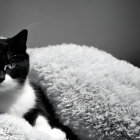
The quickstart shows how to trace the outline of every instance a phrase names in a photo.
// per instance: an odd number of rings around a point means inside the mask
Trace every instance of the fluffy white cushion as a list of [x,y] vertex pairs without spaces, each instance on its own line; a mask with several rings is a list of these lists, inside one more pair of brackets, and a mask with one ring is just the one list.
[[81,140],[91,140],[95,139],[111,137],[111,139],[115,138],[116,139],[130,138],[137,139],[140,135],[140,94],[140,70],[132,65],[124,61],[119,60],[115,58],[111,55],[97,49],[93,47],[81,46],[70,44],[61,44],[63,45],[50,46],[42,48],[38,48],[29,50],[31,57],[31,78],[35,81],[41,84],[46,90],[46,94],[52,102],[55,108],[57,113],[61,120],[63,124],[68,125],[79,136]]

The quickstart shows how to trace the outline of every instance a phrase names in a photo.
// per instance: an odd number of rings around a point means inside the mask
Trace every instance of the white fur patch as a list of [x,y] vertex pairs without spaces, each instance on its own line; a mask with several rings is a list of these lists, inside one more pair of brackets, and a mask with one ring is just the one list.
[[34,108],[35,104],[36,97],[33,89],[29,83],[28,80],[27,80],[24,87],[18,91],[17,91],[16,95],[18,96],[16,100],[15,101],[8,110],[8,113],[16,116],[22,117],[25,113],[29,111],[29,109]]
[[30,108],[33,108],[35,104],[35,94],[33,89],[29,83],[27,78],[26,82],[25,80],[25,84],[22,88],[18,88],[18,82],[10,77],[8,74],[6,74],[5,79],[0,85],[0,112],[11,114],[21,117],[25,114],[24,113],[28,112]]

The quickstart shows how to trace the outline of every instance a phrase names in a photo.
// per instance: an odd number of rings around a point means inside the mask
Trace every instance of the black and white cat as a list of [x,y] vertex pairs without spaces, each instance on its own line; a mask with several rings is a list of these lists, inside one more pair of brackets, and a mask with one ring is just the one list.
[[25,30],[23,30],[15,36],[11,38],[4,39],[0,39],[0,112],[2,113],[6,113],[23,118],[29,122],[34,128],[34,129],[39,130],[40,134],[39,133],[37,137],[33,135],[35,134],[29,136],[29,140],[63,140],[67,139],[72,140],[76,140],[78,139],[76,135],[72,132],[70,128],[61,124],[51,104],[44,93],[41,87],[34,84],[30,82],[28,78],[29,66],[29,56],[26,51],[26,47],[27,37],[28,32],[25,28]]

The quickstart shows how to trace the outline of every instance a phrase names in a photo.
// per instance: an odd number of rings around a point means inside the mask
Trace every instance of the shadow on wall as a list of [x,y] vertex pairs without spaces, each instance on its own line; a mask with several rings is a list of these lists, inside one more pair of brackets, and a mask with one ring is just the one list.
[[0,31],[1,35],[7,36],[11,36],[31,24],[36,24],[29,27],[29,36],[28,45],[29,47],[40,46],[46,46],[50,44],[73,43],[84,45],[95,46],[98,48],[106,51],[113,54],[115,56],[120,59],[124,59],[131,62],[137,66],[140,66],[140,54],[139,56],[140,48],[140,1],[138,0],[100,0],[58,0],[60,1],[52,0],[32,0],[24,1],[14,0],[10,1],[4,0],[0,0],[0,20],[1,18],[0,27]]

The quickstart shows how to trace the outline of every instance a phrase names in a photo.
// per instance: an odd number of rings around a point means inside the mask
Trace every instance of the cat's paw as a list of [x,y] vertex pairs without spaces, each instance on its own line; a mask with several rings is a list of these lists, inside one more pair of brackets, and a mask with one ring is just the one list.
[[53,128],[51,132],[51,136],[53,139],[54,140],[66,140],[66,135],[63,131],[59,130],[61,129]]
[[66,137],[65,133],[58,129],[55,128],[51,130],[51,133],[47,133],[37,130],[31,131],[26,134],[26,140],[67,140]]
[[49,134],[39,131],[35,130],[36,131],[32,131],[27,134],[26,135],[26,140],[56,140],[52,138]]

